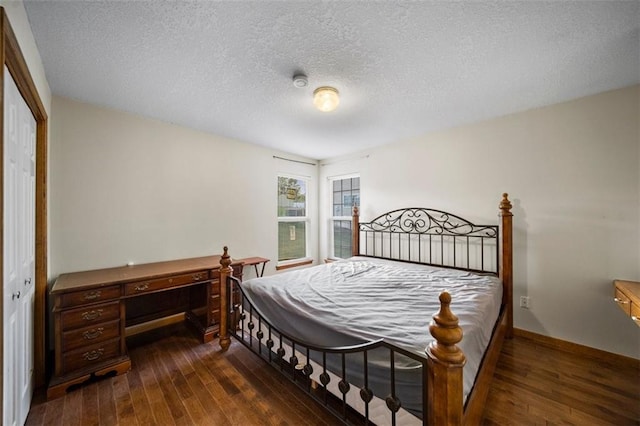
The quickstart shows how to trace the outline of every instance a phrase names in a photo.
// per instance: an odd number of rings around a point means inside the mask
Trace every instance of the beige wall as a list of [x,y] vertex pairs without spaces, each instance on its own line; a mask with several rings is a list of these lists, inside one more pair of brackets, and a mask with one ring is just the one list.
[[361,220],[367,220],[394,208],[416,206],[439,208],[479,222],[496,222],[501,192],[510,192],[513,205],[515,233],[514,240],[514,301],[527,294],[531,299],[531,309],[515,308],[515,327],[640,359],[640,331],[612,301],[612,278],[640,279],[640,199],[639,87],[636,86],[445,131],[374,149],[348,160],[333,160],[320,167],[320,192],[326,195],[321,203],[320,256],[326,256],[328,196],[325,178],[346,173],[361,172]]
[[[286,173],[310,177],[311,213],[316,225],[317,167],[274,159],[273,154],[291,158],[295,157],[252,145],[121,112],[102,108],[54,96],[53,101],[54,119],[51,126],[50,226],[50,276],[55,277],[58,273],[124,265],[130,262],[141,263],[221,253],[223,245],[229,245],[231,257],[262,256],[272,259],[266,272],[272,272],[277,258],[277,173]],[[315,224],[309,232],[312,258],[317,258],[317,228]]]

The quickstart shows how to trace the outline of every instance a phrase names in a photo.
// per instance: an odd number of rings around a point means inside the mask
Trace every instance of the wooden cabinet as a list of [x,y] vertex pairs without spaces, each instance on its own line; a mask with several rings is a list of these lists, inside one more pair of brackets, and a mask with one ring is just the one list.
[[614,294],[615,292],[614,300],[625,313],[628,316],[640,327],[640,282],[620,280],[614,280]]
[[[163,317],[178,312],[184,312],[186,320],[195,327],[203,342],[210,342],[219,331],[220,317],[220,282],[219,278],[220,256],[196,258],[72,273],[60,275],[52,287],[50,294],[53,302],[54,342],[55,359],[53,376],[47,392],[48,399],[62,396],[71,385],[82,383],[94,376],[109,374],[122,374],[132,367],[126,348],[126,327]],[[232,262],[235,278],[242,279],[242,262]]]
[[62,396],[68,386],[83,382],[93,374],[105,374],[110,371],[115,371],[119,374],[129,370],[130,363],[124,342],[124,328],[123,305],[120,299],[120,287],[116,285],[97,288],[90,288],[58,294],[52,292],[54,303],[54,347],[55,351],[54,374],[48,393],[49,397]]
[[126,284],[125,287],[125,296],[131,296],[154,292],[155,291],[165,290],[180,286],[188,285],[196,283],[201,283],[209,280],[209,271],[205,270],[187,274],[165,277],[153,280],[144,280]]

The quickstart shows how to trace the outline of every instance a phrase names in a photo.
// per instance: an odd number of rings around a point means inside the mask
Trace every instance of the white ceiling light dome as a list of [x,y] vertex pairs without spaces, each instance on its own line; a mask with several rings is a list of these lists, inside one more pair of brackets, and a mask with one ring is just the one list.
[[340,102],[339,93],[337,89],[329,86],[323,86],[317,88],[314,92],[314,97],[313,102],[316,108],[323,112],[330,112],[335,110],[338,106]]

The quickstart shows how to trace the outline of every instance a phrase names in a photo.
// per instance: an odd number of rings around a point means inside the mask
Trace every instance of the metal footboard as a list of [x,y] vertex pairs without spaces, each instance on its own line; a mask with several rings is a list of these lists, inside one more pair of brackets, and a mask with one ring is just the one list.
[[427,394],[427,357],[403,349],[381,340],[345,347],[326,347],[318,346],[292,336],[279,330],[265,318],[244,294],[239,280],[229,275],[226,283],[230,309],[228,313],[229,333],[267,363],[278,370],[292,382],[326,408],[346,425],[355,423],[387,425],[426,424]]

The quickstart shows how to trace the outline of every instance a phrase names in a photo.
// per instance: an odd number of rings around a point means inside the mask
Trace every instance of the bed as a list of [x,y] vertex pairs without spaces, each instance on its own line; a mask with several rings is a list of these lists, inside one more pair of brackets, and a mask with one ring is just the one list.
[[502,194],[498,225],[478,225],[448,212],[422,208],[397,209],[379,216],[369,222],[361,222],[356,208],[352,220],[352,258],[267,277],[252,279],[242,283],[233,278],[226,246],[221,261],[221,313],[220,344],[225,351],[234,337],[312,396],[345,423],[402,424],[475,424],[480,420],[484,403],[503,339],[512,335],[512,214],[508,194]]

